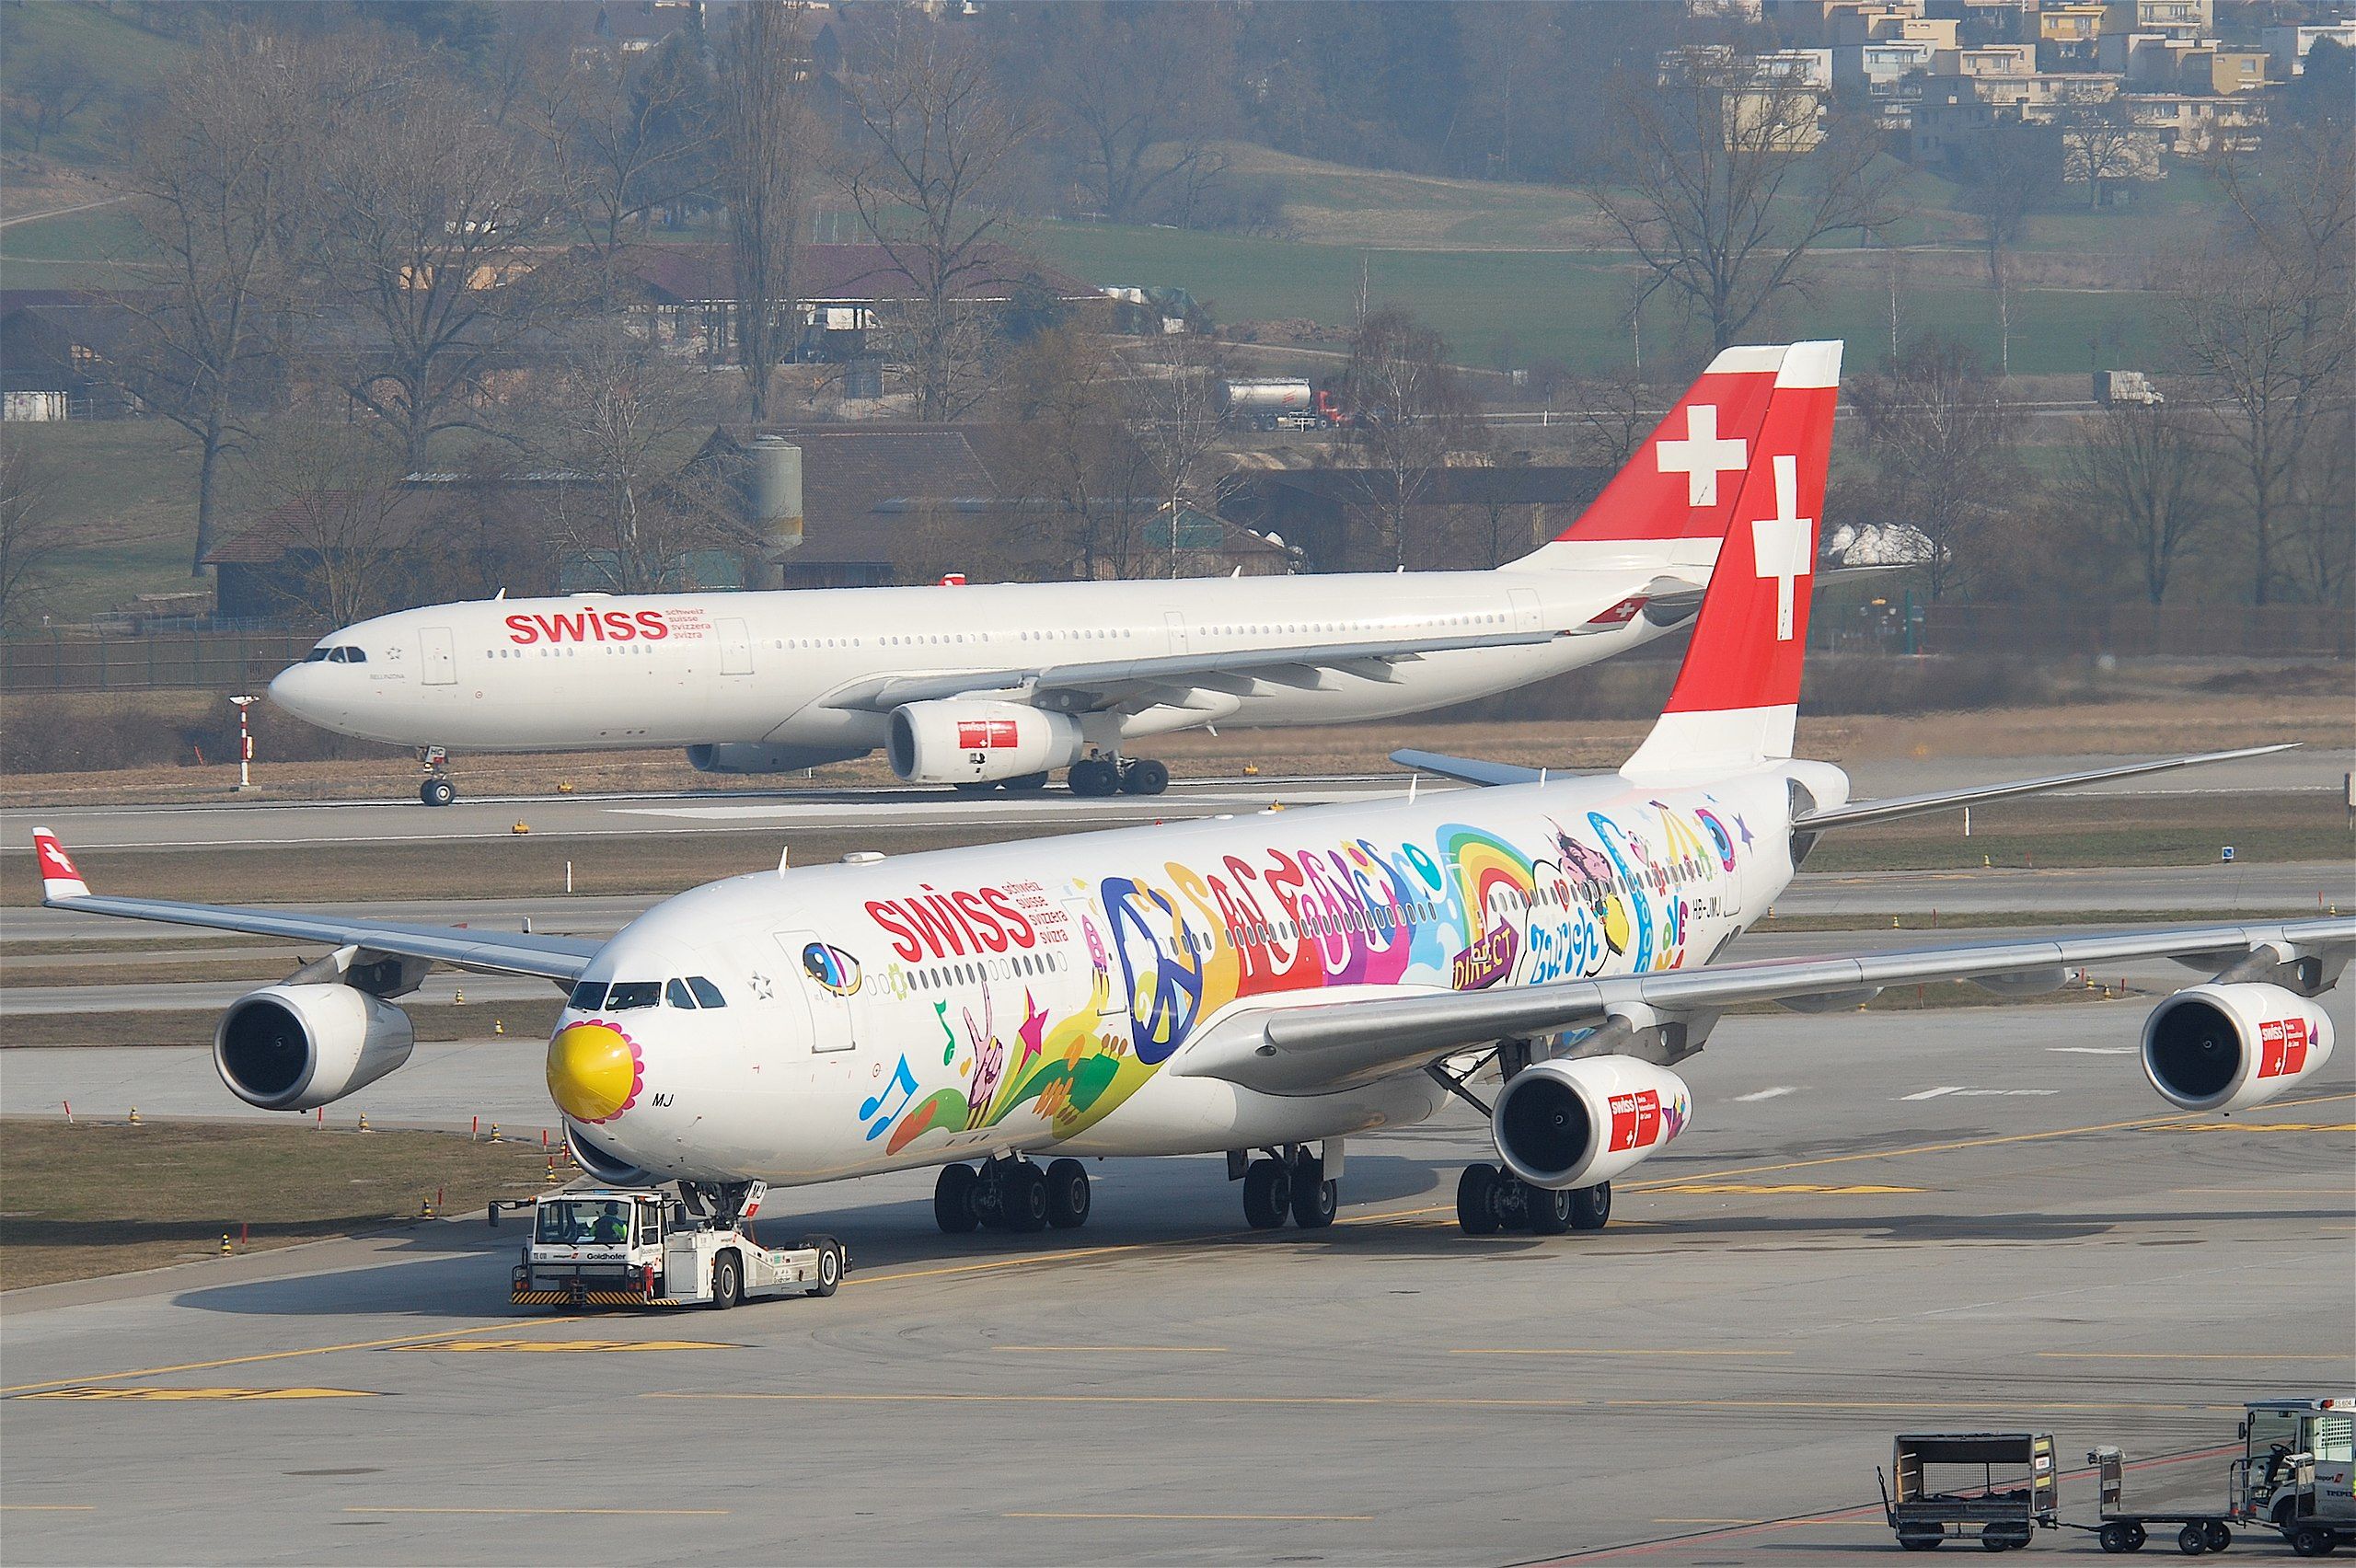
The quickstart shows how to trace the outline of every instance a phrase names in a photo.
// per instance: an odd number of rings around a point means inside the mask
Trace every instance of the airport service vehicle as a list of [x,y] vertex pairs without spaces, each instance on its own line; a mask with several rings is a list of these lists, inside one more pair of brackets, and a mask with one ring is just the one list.
[[[1903,1434],[1893,1438],[1891,1473],[1882,1490],[1885,1516],[1900,1547],[1910,1551],[1935,1550],[1946,1539],[1977,1539],[1985,1551],[1995,1551],[2027,1547],[2037,1528],[2058,1528],[2058,1476],[2053,1438],[2050,1433]],[[1965,1473],[1959,1482],[1950,1476],[1958,1469]]]
[[430,806],[454,800],[449,752],[684,747],[698,769],[728,775],[796,771],[884,750],[901,780],[983,790],[1040,789],[1058,768],[1079,794],[1160,793],[1167,766],[1127,755],[1141,739],[1195,727],[1329,723],[1418,712],[1559,674],[1644,643],[1691,619],[1749,472],[1775,375],[1788,347],[1733,348],[1719,354],[1593,503],[1555,540],[1498,570],[489,600],[407,610],[335,631],[271,684],[273,702],[321,728],[417,749],[428,767],[419,795]]
[[642,1188],[578,1187],[542,1194],[533,1201],[530,1234],[511,1279],[511,1299],[514,1304],[567,1307],[701,1305],[722,1310],[747,1300],[793,1295],[833,1296],[849,1265],[844,1247],[831,1236],[810,1237],[790,1250],[759,1245],[748,1228],[767,1189],[756,1182],[736,1194],[733,1211],[713,1213],[693,1191],[674,1199]]
[[2129,1506],[2125,1496],[2125,1458],[2119,1447],[2104,1446],[2088,1452],[2088,1462],[2097,1467],[2100,1523],[2090,1528],[2104,1552],[2140,1551],[2154,1531],[2177,1526],[2177,1549],[2187,1556],[2227,1550],[2236,1527],[2277,1530],[2301,1558],[2321,1556],[2356,1540],[2356,1493],[2351,1493],[2351,1461],[2356,1461],[2356,1395],[2249,1400],[2236,1433],[2246,1450],[2229,1468],[2220,1508],[2144,1508]]
[[[232,1093],[258,1107],[306,1112],[398,1070],[413,1037],[398,1002],[433,965],[546,977],[567,987],[545,1065],[575,1159],[610,1186],[679,1182],[725,1211],[749,1182],[808,1184],[895,1170],[935,1168],[938,1223],[1025,1231],[1087,1218],[1087,1157],[1224,1153],[1253,1226],[1332,1224],[1349,1138],[1424,1119],[1456,1094],[1488,1118],[1497,1159],[1466,1166],[1456,1186],[1461,1228],[1553,1234],[1608,1222],[1613,1182],[1670,1145],[1696,1113],[1686,1075],[1731,1009],[1768,1001],[1832,1018],[1889,986],[1966,980],[2002,993],[2058,989],[2079,965],[2167,957],[2209,978],[2160,1000],[2142,1026],[2142,1073],[2170,1105],[2205,1116],[2229,1115],[2293,1090],[2328,1059],[2334,1034],[2321,997],[2356,952],[2356,917],[2223,922],[1746,962],[1727,957],[1827,834],[1989,801],[2258,752],[2168,758],[2001,784],[1858,801],[1841,768],[1793,756],[1796,713],[1836,390],[1838,343],[1784,355],[1726,542],[1663,716],[1619,771],[1575,777],[1472,759],[1408,757],[1479,788],[1046,838],[736,876],[663,900],[607,940],[93,894],[52,834],[34,834],[49,906],[325,942],[327,956],[232,1003],[215,1030],[214,1064]],[[1473,1062],[1502,1078],[1490,1101],[1473,1092]]]
[[1342,428],[1349,421],[1332,392],[1317,388],[1306,378],[1252,378],[1224,381],[1218,387],[1218,403],[1221,420],[1230,425],[1266,431]]

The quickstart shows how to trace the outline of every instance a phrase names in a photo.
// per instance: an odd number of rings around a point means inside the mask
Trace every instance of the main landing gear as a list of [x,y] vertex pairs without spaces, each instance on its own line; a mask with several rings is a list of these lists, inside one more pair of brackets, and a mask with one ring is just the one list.
[[1461,1228],[1467,1235],[1490,1235],[1504,1231],[1524,1231],[1539,1235],[1559,1235],[1573,1230],[1600,1229],[1607,1223],[1611,1209],[1611,1189],[1608,1182],[1586,1188],[1556,1190],[1535,1187],[1489,1163],[1477,1163],[1463,1170],[1458,1185],[1457,1206]]
[[1139,795],[1159,795],[1167,790],[1171,778],[1167,765],[1152,758],[1126,760],[1101,755],[1085,758],[1071,765],[1067,775],[1067,782],[1073,794],[1093,798],[1108,797],[1117,792]]
[[1333,1225],[1338,1209],[1339,1140],[1329,1140],[1324,1148],[1334,1161],[1335,1175],[1327,1174],[1327,1159],[1305,1147],[1293,1145],[1252,1159],[1246,1151],[1230,1151],[1229,1159],[1230,1180],[1241,1179],[1245,1218],[1253,1228],[1279,1228],[1288,1216],[1299,1229],[1322,1229]]
[[1020,1233],[1037,1233],[1051,1228],[1068,1229],[1084,1226],[1091,1208],[1091,1181],[1085,1167],[1077,1159],[1058,1159],[1043,1169],[1026,1158],[991,1159],[979,1168],[963,1164],[944,1165],[938,1174],[934,1202],[936,1223],[944,1234],[964,1234],[980,1228]]
[[422,749],[419,758],[426,773],[419,788],[420,801],[430,808],[450,805],[456,800],[456,790],[447,771],[447,754],[445,748],[435,746]]

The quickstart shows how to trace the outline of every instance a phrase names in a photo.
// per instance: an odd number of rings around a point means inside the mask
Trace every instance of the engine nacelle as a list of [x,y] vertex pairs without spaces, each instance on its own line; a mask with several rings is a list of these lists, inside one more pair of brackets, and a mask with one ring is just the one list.
[[215,1030],[215,1068],[230,1090],[251,1105],[267,1110],[306,1111],[331,1102],[386,1076],[408,1061],[415,1040],[409,1015],[369,994],[341,984],[280,984],[252,992],[231,1004]]
[[958,784],[1003,781],[1066,766],[1082,756],[1085,743],[1079,721],[1071,716],[1013,703],[951,699],[909,703],[893,710],[888,721],[887,755],[895,774],[906,782]]
[[1581,1188],[1609,1180],[1657,1152],[1687,1127],[1691,1113],[1691,1090],[1675,1072],[1633,1057],[1609,1055],[1534,1063],[1507,1081],[1493,1110],[1493,1136],[1502,1159],[1514,1175],[1533,1186],[1550,1189]]
[[2280,986],[2258,983],[2208,983],[2178,991],[2160,1003],[2146,1020],[2142,1036],[2142,1058],[2148,1079],[2165,1099],[2189,1112],[2230,1112],[2265,1102],[2312,1074],[2329,1059],[2334,1038],[2328,1015],[2320,1005]]
[[723,743],[689,745],[685,753],[691,766],[699,772],[719,774],[761,774],[803,771],[808,768],[848,760],[866,755],[865,748],[850,749],[750,743]]

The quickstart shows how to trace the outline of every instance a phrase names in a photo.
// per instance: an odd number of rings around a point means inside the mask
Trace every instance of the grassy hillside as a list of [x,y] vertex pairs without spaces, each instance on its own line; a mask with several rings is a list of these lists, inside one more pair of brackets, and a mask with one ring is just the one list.
[[[76,60],[98,83],[99,93],[61,132],[47,137],[39,157],[71,169],[101,169],[120,155],[110,116],[152,88],[165,66],[184,46],[140,27],[113,11],[63,0],[40,0],[37,3],[0,5],[0,86],[12,98],[20,94],[45,56]],[[0,151],[8,156],[13,174],[30,172],[19,161],[32,154],[31,130],[10,114],[0,131]]]
[[[47,514],[60,527],[66,546],[47,566],[47,609],[61,619],[80,620],[144,592],[172,592],[189,589],[189,557],[194,535],[197,455],[192,441],[177,426],[160,419],[9,426],[12,439],[25,442],[51,490]],[[225,521],[236,515],[234,493],[224,512]]]

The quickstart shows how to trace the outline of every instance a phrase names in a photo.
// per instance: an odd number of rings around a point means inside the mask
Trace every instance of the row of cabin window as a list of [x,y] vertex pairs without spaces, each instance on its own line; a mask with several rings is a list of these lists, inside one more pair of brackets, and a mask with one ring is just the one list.
[[683,1010],[725,1008],[725,997],[713,982],[700,975],[663,981],[615,982],[582,981],[575,986],[569,999],[569,1007],[579,1011],[616,1011],[665,1005]]
[[[918,990],[940,988],[957,984],[977,984],[987,977],[984,965],[961,962],[909,971],[911,987]],[[1063,969],[1066,965],[1061,955],[1043,953],[1018,953],[1007,960],[1016,976],[1042,975]]]
[[[1369,629],[1362,625],[1342,622],[1309,622],[1305,623],[1265,623],[1218,625],[1199,628],[1201,636],[1262,635],[1359,631]],[[1422,624],[1424,628],[1472,625],[1503,624],[1507,617],[1498,613],[1475,614],[1430,617]],[[1420,628],[1412,625],[1381,628],[1403,635],[1411,633]]]

